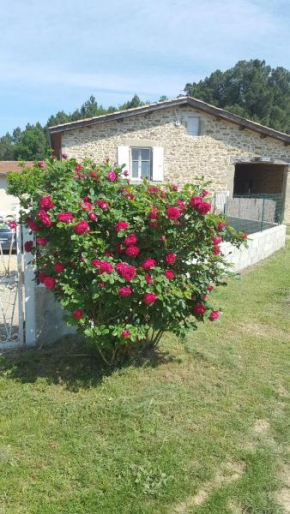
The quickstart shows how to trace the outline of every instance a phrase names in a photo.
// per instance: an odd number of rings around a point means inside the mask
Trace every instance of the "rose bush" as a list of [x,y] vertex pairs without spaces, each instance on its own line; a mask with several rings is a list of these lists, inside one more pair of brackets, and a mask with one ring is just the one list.
[[19,193],[23,210],[20,218],[29,228],[33,237],[25,244],[25,250],[33,253],[36,267],[36,280],[52,291],[67,313],[67,321],[71,324],[76,324],[81,332],[94,341],[104,360],[112,361],[120,354],[157,345],[164,331],[170,331],[181,336],[196,328],[199,321],[206,319],[213,321],[219,317],[219,312],[213,309],[207,294],[224,279],[225,267],[219,248],[221,241],[226,240],[238,245],[244,243],[244,234],[236,233],[211,211],[211,204],[203,185],[186,185],[180,189],[175,185],[151,185],[147,181],[135,186],[131,186],[122,167],[113,166],[108,162],[97,165],[88,160],[78,164],[75,160],[62,160],[48,159],[40,168],[38,164],[31,172],[36,184],[36,188],[30,187],[30,195],[22,194],[25,188],[18,176],[13,187],[13,176],[10,181],[10,192]]

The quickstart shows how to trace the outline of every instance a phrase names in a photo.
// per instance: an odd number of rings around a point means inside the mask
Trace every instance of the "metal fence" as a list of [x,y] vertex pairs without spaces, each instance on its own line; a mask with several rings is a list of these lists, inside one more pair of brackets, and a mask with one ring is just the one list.
[[268,229],[281,224],[283,220],[283,198],[281,195],[273,194],[258,194],[254,195],[239,195],[232,198],[227,198],[224,208],[224,215],[227,223],[237,230],[240,231],[244,231],[248,234],[250,234]]

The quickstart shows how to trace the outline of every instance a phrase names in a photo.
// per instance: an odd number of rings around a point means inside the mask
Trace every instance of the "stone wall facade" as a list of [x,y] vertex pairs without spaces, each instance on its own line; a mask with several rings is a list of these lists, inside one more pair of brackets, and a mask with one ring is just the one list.
[[[99,162],[108,157],[113,161],[117,161],[118,147],[123,145],[128,146],[135,146],[142,145],[162,147],[164,151],[164,181],[170,181],[180,184],[193,181],[199,177],[212,182],[212,191],[228,191],[232,195],[236,160],[247,160],[253,158],[265,158],[281,160],[290,164],[290,147],[272,137],[261,138],[259,134],[248,129],[240,130],[239,126],[186,106],[182,107],[171,107],[149,113],[113,121],[108,121],[98,124],[62,132],[61,151],[67,153],[69,157],[74,157],[81,161],[84,157],[90,157]],[[197,115],[200,119],[201,132],[199,136],[192,136],[187,134],[186,121],[188,117]],[[285,194],[285,219],[290,222],[290,182],[289,171],[285,174],[283,187]],[[288,173],[288,179],[286,185],[286,177]]]

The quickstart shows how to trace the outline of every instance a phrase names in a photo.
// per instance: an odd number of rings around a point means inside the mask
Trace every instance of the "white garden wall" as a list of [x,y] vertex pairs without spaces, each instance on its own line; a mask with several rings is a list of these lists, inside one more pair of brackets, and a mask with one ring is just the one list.
[[[39,344],[51,344],[66,335],[75,333],[76,328],[67,326],[63,318],[63,312],[58,302],[54,300],[53,294],[42,286],[35,286],[32,280],[33,274],[30,268],[30,277],[28,269],[26,284],[26,314],[28,318],[26,321],[26,339],[28,345]],[[247,248],[238,249],[227,243],[222,243],[222,251],[229,263],[232,263],[232,270],[237,272],[262,260],[268,257],[278,250],[284,247],[286,238],[286,225],[280,225],[270,229],[250,235]]]

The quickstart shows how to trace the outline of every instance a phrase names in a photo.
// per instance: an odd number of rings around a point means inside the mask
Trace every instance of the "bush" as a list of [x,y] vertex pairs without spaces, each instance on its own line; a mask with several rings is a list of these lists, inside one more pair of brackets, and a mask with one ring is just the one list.
[[174,184],[152,185],[146,181],[136,186],[131,186],[122,167],[113,166],[108,162],[97,165],[86,159],[81,165],[74,160],[57,161],[49,158],[45,163],[39,162],[31,172],[31,176],[38,177],[33,183],[30,179],[30,194],[23,195],[24,183],[17,185],[11,176],[11,192],[20,196],[23,210],[21,218],[36,236],[24,248],[32,252],[36,263],[36,280],[52,291],[67,312],[68,323],[77,325],[81,332],[93,340],[104,359],[111,362],[121,355],[157,345],[164,331],[171,331],[180,336],[197,328],[197,323],[207,318],[212,321],[218,318],[219,312],[214,310],[208,299],[209,292],[223,281],[225,270],[224,261],[219,251],[222,239],[240,245],[244,236],[236,233],[217,216],[210,212],[211,207],[204,184],[186,185],[180,190]]

